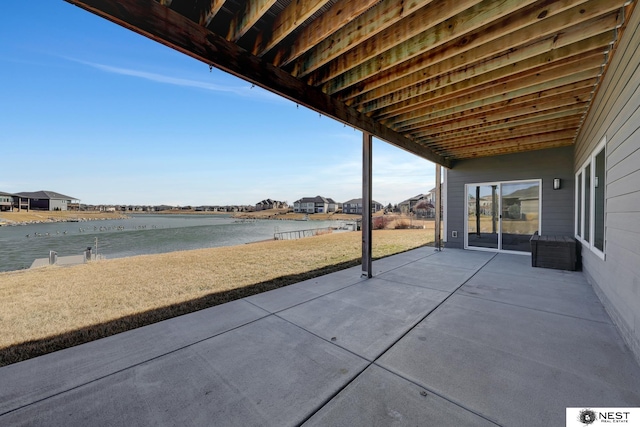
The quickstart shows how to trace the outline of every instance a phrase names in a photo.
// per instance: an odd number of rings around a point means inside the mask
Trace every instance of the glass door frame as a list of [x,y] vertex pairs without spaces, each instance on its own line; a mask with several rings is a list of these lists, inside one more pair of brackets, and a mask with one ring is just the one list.
[[[464,249],[469,250],[473,250],[493,252],[517,254],[530,256],[530,252],[507,250],[502,250],[502,201],[503,197],[502,190],[504,184],[523,184],[529,182],[536,182],[538,185],[538,234],[542,235],[541,223],[542,225],[542,179],[536,179],[513,180],[503,181],[497,181],[465,183],[464,200]],[[496,185],[498,190],[497,194],[498,208],[497,206],[498,216],[498,249],[472,246],[469,245],[469,189],[478,186],[492,186]]]

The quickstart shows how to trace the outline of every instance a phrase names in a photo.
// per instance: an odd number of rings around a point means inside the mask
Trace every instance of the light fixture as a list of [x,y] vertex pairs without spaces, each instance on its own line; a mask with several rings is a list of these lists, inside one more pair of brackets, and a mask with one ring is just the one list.
[[554,178],[553,181],[553,189],[556,190],[560,189],[561,187],[561,179],[559,178]]

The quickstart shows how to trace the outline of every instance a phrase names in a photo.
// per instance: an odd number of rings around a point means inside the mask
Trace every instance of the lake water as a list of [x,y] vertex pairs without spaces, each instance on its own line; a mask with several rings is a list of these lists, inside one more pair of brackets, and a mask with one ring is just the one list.
[[0,271],[8,271],[29,268],[36,258],[48,258],[50,250],[56,251],[58,256],[81,255],[89,247],[95,248],[95,239],[98,238],[98,253],[109,259],[145,254],[151,254],[194,249],[236,245],[264,240],[273,239],[274,232],[296,231],[343,225],[338,221],[310,221],[266,220],[244,221],[221,215],[145,215],[139,214],[127,219],[115,220],[51,223],[0,227]]

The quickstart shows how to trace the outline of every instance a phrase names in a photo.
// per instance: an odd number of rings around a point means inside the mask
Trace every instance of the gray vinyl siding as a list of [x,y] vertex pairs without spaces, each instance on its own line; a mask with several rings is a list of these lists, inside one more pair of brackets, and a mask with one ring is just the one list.
[[[464,234],[465,184],[485,182],[538,179],[542,179],[542,207],[541,226],[543,234],[572,236],[574,229],[574,187],[573,164],[573,146],[523,153],[457,161],[447,173],[447,247],[464,248]],[[560,190],[553,190],[553,178],[560,178],[562,185]],[[452,238],[452,231],[458,231],[458,238]]]
[[640,360],[640,48],[640,11],[637,7],[614,54],[613,59],[577,139],[575,153],[574,170],[578,170],[589,157],[600,142],[606,137],[605,235],[605,260],[601,259],[586,246],[582,248],[583,271],[592,285],[639,362]]

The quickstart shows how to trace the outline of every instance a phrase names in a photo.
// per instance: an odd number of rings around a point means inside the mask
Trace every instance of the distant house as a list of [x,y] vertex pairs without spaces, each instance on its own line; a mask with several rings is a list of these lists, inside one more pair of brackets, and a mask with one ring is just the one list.
[[[352,199],[348,201],[343,203],[343,213],[350,214],[359,214],[361,215],[363,211],[363,207],[362,198]],[[383,205],[380,203],[372,200],[372,214],[383,209]]]
[[334,212],[338,209],[339,205],[333,199],[320,196],[314,197],[305,197],[294,202],[294,212],[301,213],[325,213]]
[[79,199],[52,191],[48,191],[40,190],[42,191],[30,192],[25,192],[17,193],[16,196],[24,199],[28,199],[30,209],[35,210],[56,211],[79,210]]
[[398,208],[400,209],[401,213],[406,214],[412,213],[415,211],[415,207],[419,202],[428,198],[428,196],[424,194],[418,194],[418,195],[410,198],[403,201],[398,204]]
[[10,193],[0,192],[0,211],[12,211],[13,209],[14,203],[14,199],[15,195],[11,194]]
[[417,203],[414,207],[414,212],[418,218],[435,218],[435,207],[432,202],[427,199],[423,199]]
[[256,211],[272,209],[277,209],[288,208],[288,206],[287,202],[280,201],[269,199],[265,199],[255,205],[255,209]]

